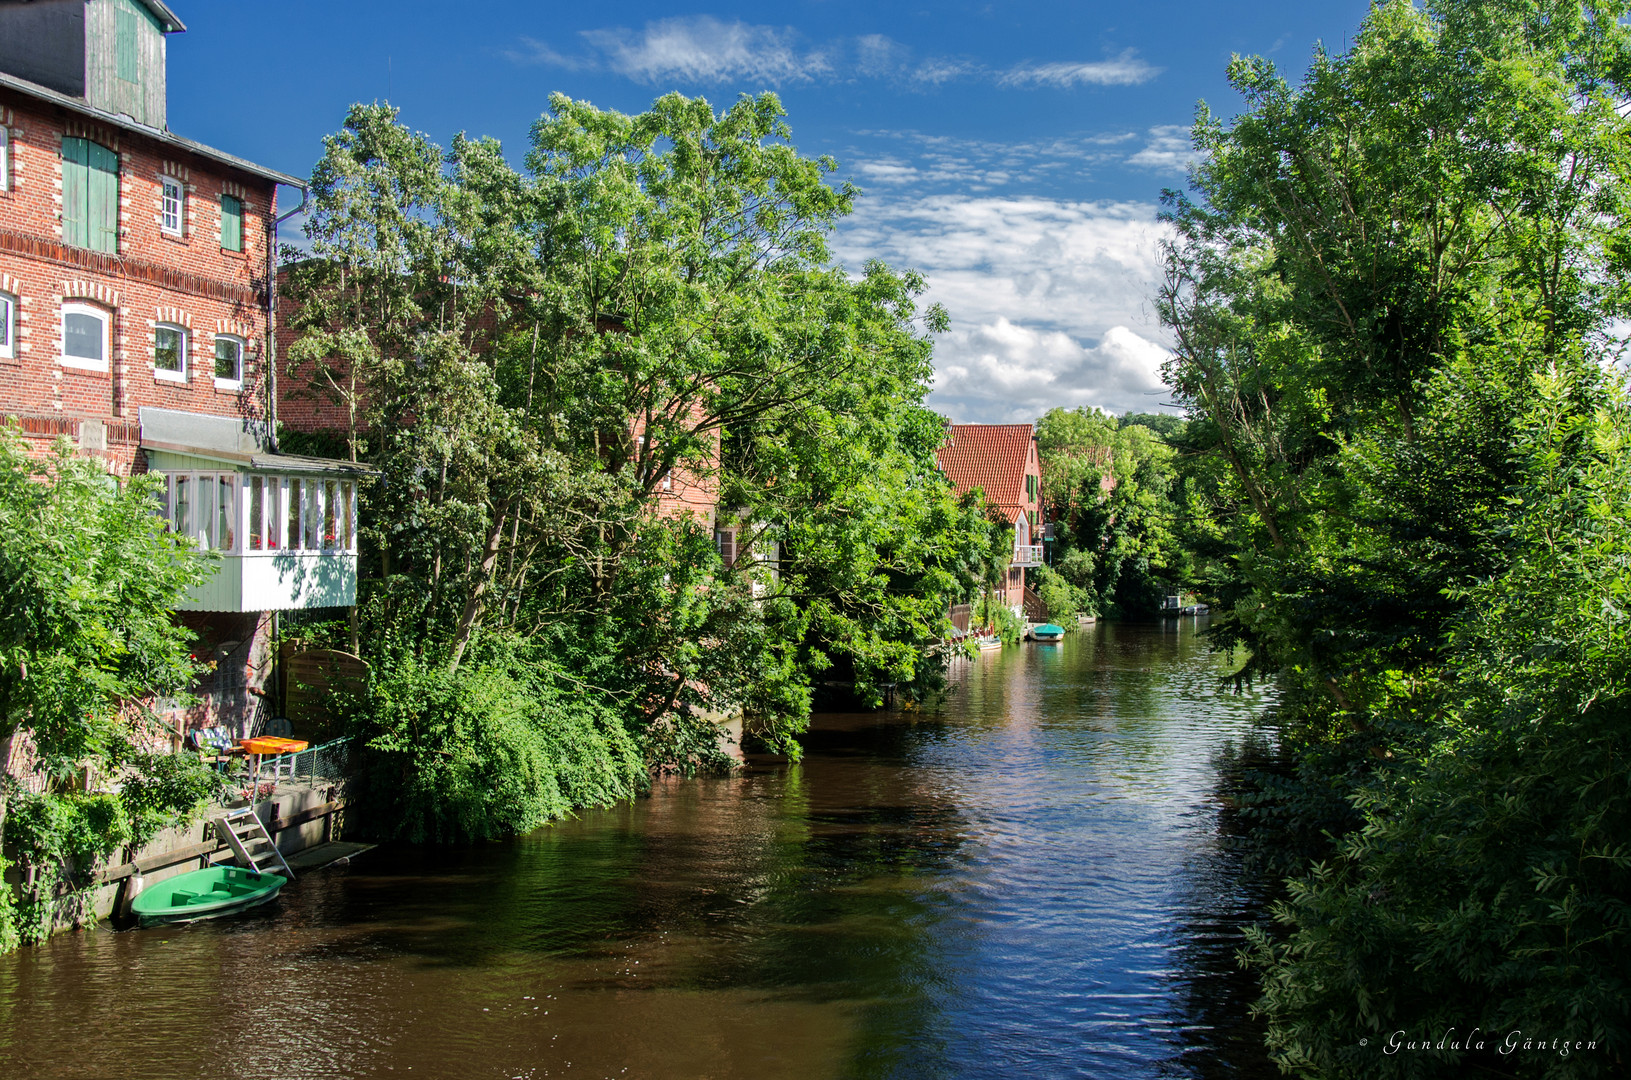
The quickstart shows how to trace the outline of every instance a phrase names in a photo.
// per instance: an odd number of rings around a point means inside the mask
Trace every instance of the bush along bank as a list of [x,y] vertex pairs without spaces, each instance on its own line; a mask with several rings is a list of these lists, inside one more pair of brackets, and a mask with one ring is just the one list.
[[1190,414],[1184,442],[1209,484],[1196,492],[1215,564],[1213,638],[1250,656],[1237,678],[1275,677],[1277,759],[1240,777],[1247,844],[1283,881],[1281,899],[1247,944],[1272,1053],[1286,1071],[1309,1077],[1620,1076],[1631,1058],[1626,971],[1631,971],[1627,686],[1627,447],[1631,421],[1611,328],[1625,308],[1631,168],[1625,157],[1630,39],[1623,5],[1432,0],[1374,6],[1346,53],[1318,53],[1301,85],[1288,85],[1263,58],[1237,58],[1228,74],[1249,108],[1228,122],[1202,109],[1193,132],[1199,159],[1189,194],[1171,193],[1160,314],[1178,346],[1165,375]]

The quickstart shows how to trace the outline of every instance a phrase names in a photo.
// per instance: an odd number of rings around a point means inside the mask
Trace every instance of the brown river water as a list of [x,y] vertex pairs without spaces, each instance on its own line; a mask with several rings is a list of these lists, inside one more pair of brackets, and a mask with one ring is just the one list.
[[70,1078],[653,1077],[666,1078],[1271,1077],[1247,1011],[1252,987],[1234,966],[1239,926],[1255,905],[1217,828],[1215,753],[1244,734],[1264,701],[1219,689],[1223,660],[1208,653],[1197,619],[1162,624],[1096,626],[1053,646],[1025,645],[956,664],[954,691],[932,711],[818,715],[798,765],[765,757],[731,778],[663,781],[647,800],[582,816],[507,843],[452,849],[381,848],[299,880],[270,908],[197,926],[68,935],[0,959],[0,1079]]

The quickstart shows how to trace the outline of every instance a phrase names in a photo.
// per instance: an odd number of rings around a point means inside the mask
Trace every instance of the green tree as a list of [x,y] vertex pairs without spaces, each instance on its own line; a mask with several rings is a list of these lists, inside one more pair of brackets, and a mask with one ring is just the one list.
[[152,746],[169,735],[151,712],[155,698],[182,696],[201,670],[191,655],[191,633],[174,622],[171,611],[189,586],[201,581],[209,566],[180,540],[167,534],[156,508],[157,483],[142,475],[119,484],[94,460],[74,456],[65,441],[43,462],[31,462],[15,427],[0,428],[0,753],[10,769],[15,742],[24,738],[44,790],[31,794],[7,774],[0,796],[0,839],[35,870],[33,887],[25,891],[20,925],[6,919],[16,914],[0,904],[0,948],[48,934],[60,875],[70,867],[84,873],[91,862],[126,844],[140,844],[196,807],[216,786],[197,760],[152,753]]
[[[840,654],[865,693],[926,678],[960,569],[968,524],[931,462],[940,422],[920,407],[928,380],[929,333],[945,324],[938,309],[917,310],[921,281],[872,265],[855,281],[832,264],[825,239],[855,194],[825,181],[834,163],[796,152],[775,96],[745,97],[718,114],[706,101],[669,95],[632,117],[556,95],[534,129],[524,172],[509,167],[495,143],[458,138],[446,153],[400,126],[390,108],[355,106],[313,176],[312,259],[291,269],[301,335],[290,360],[310,391],[346,405],[348,443],[382,471],[365,504],[370,571],[361,584],[366,641],[397,632],[454,671],[522,644],[527,656],[615,703],[655,765],[688,768],[718,761],[711,713],[747,708],[774,744],[787,749],[808,716],[811,678]],[[751,557],[724,567],[702,520],[654,514],[660,494],[676,480],[726,488],[725,517],[744,526],[743,552],[779,551],[774,574]]]
[[1609,1039],[1607,1057],[1476,1063],[1534,1076],[1624,1069],[1623,858],[1605,838],[1626,813],[1625,791],[1596,764],[1622,752],[1603,730],[1618,713],[1612,638],[1588,645],[1585,610],[1618,587],[1613,538],[1596,520],[1622,511],[1604,451],[1624,438],[1625,408],[1604,382],[1611,324],[1624,310],[1628,123],[1623,113],[1631,49],[1623,3],[1440,1],[1375,6],[1347,53],[1317,53],[1301,87],[1288,86],[1263,59],[1236,59],[1229,72],[1249,111],[1228,124],[1201,110],[1192,196],[1167,195],[1172,234],[1159,308],[1178,345],[1166,375],[1191,415],[1183,439],[1206,482],[1189,493],[1205,506],[1219,562],[1217,640],[1251,649],[1242,677],[1272,671],[1281,691],[1276,723],[1285,767],[1257,775],[1244,802],[1259,850],[1299,853],[1274,864],[1294,877],[1278,928],[1255,939],[1272,1046],[1284,1067],[1310,1076],[1460,1074],[1468,1059],[1366,1055],[1355,1033],[1545,1021]]
[[1043,465],[1043,498],[1048,519],[1055,523],[1054,567],[1067,583],[1082,591],[1082,605],[1091,612],[1109,615],[1154,613],[1166,593],[1188,581],[1193,571],[1179,535],[1182,515],[1177,451],[1167,441],[1166,432],[1179,436],[1185,428],[1181,418],[1140,415],[1120,418],[1084,407],[1073,411],[1053,409],[1037,422],[1038,446]]

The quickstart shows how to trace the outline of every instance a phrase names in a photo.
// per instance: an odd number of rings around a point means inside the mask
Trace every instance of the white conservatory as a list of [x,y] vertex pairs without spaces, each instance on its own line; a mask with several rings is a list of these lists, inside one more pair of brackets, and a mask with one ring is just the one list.
[[358,483],[372,473],[368,467],[338,460],[265,452],[263,430],[253,422],[142,408],[142,445],[150,472],[165,476],[161,511],[174,530],[219,556],[215,573],[193,590],[183,609],[224,612],[270,611],[353,605],[356,599]]

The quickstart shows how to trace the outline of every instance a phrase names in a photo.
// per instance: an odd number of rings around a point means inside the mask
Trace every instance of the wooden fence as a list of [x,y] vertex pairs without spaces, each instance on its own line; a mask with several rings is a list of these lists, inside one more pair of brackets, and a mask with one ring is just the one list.
[[335,733],[339,719],[331,712],[332,696],[337,693],[359,697],[367,691],[369,672],[368,662],[353,654],[337,650],[312,649],[300,650],[296,643],[285,643],[280,654],[284,710],[299,738],[320,739]]

